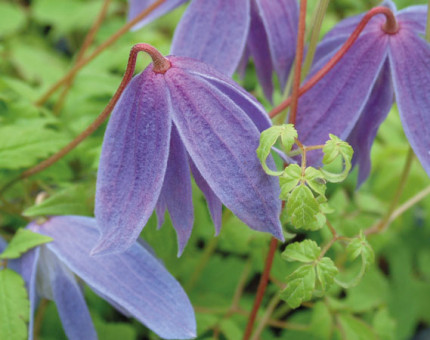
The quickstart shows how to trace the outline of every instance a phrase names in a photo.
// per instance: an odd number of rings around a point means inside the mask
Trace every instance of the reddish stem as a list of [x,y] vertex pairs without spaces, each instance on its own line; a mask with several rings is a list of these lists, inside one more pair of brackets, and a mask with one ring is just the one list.
[[2,192],[17,180],[29,177],[43,170],[56,162],[72,150],[99,127],[108,117],[133,75],[135,69],[137,54],[142,51],[148,53],[151,57],[153,61],[153,70],[157,73],[165,73],[170,66],[170,63],[160,52],[150,45],[142,43],[133,46],[131,50],[125,74],[116,92],[100,115],[95,119],[93,123],[89,126],[71,142],[49,158],[22,173],[19,177],[5,186],[1,191]]
[[[372,17],[379,14],[384,14],[386,17],[386,22],[382,29],[388,34],[393,34],[397,33],[399,28],[394,15],[390,9],[386,7],[375,7],[365,15],[348,39],[336,54],[310,79],[299,89],[298,97],[302,95],[309,90],[331,70],[342,58],[351,47],[357,39]],[[268,115],[272,118],[279,114],[290,105],[292,101],[292,97],[290,97],[272,110]]]
[[304,51],[304,46],[306,23],[306,14],[307,0],[302,0],[300,3],[300,12],[298,30],[298,34],[296,52],[295,60],[296,62],[291,100],[291,106],[289,123],[295,124],[296,120],[298,103],[299,96],[299,92],[301,76],[302,63]]
[[277,248],[278,243],[277,239],[273,237],[271,240],[269,250],[266,259],[264,270],[261,277],[252,309],[248,319],[248,323],[244,335],[243,340],[248,340],[252,333],[254,323],[266,289],[268,283],[270,271]]

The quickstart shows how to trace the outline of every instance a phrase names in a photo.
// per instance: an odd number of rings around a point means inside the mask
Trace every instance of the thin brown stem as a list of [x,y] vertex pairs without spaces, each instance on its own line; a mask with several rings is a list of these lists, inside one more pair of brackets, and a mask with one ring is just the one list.
[[[75,63],[80,62],[83,58],[85,53],[91,45],[99,29],[105,18],[110,4],[112,0],[104,0],[102,7],[95,21],[90,29],[87,34],[82,45],[77,54]],[[70,88],[73,83],[75,76],[73,76],[66,84],[53,110],[54,114],[58,115],[61,110],[63,106],[68,93],[69,93]]]
[[42,325],[42,323],[44,316],[46,310],[49,304],[49,300],[45,299],[42,299],[37,310],[37,312],[34,320],[33,335],[34,339],[37,340],[39,339],[39,336]]
[[269,250],[267,255],[264,269],[258,285],[257,291],[252,310],[251,311],[245,331],[243,339],[248,340],[251,336],[254,323],[260,306],[264,296],[265,291],[269,278],[270,271],[272,266],[275,253],[276,253],[278,242],[276,238],[272,238],[270,243]]
[[279,293],[272,298],[272,299],[269,303],[269,304],[251,340],[257,340],[259,339],[261,334],[268,323],[277,305],[279,304],[280,300]]
[[119,87],[109,102],[106,107],[90,126],[89,126],[79,135],[72,141],[55,154],[33,167],[23,172],[19,177],[8,183],[0,190],[0,194],[3,192],[18,180],[29,177],[43,170],[52,165],[71,151],[97,129],[108,117],[132,77],[134,73],[137,55],[142,51],[148,53],[153,60],[153,71],[159,73],[163,73],[170,66],[170,62],[165,58],[153,47],[147,44],[136,44],[131,50],[126,71],[120,84]]
[[[339,62],[355,42],[367,24],[375,15],[382,14],[386,15],[386,22],[391,24],[387,26],[392,27],[396,22],[396,18],[390,9],[386,7],[375,7],[365,15],[348,39],[330,60],[313,76],[299,89],[299,96],[304,94],[314,86]],[[270,118],[275,117],[288,107],[291,105],[292,95],[276,107],[269,113]],[[385,32],[389,35],[394,33]]]
[[167,0],[156,0],[153,4],[149,6],[144,10],[137,16],[132,20],[128,22],[109,38],[97,48],[93,52],[93,53],[79,62],[74,65],[65,76],[64,76],[58,81],[45,93],[35,102],[35,105],[40,106],[44,104],[51,96],[54,93],[62,86],[68,82],[73,78],[76,73],[94,59],[100,54],[108,47],[114,43],[123,35],[127,32],[137,23],[143,19],[147,16],[154,10]]

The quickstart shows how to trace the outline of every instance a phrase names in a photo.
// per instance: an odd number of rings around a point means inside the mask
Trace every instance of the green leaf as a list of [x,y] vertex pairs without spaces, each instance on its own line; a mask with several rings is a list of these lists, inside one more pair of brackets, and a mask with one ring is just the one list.
[[284,172],[280,171],[274,171],[270,169],[267,165],[266,160],[270,153],[272,148],[283,131],[281,126],[273,126],[268,129],[262,132],[260,136],[260,142],[259,146],[256,151],[259,159],[266,173],[273,176],[279,176]]
[[66,188],[56,193],[42,202],[30,207],[23,212],[23,215],[32,217],[36,216],[57,215],[84,215],[88,216],[92,214],[94,197],[93,198],[94,186],[86,183]]
[[352,260],[356,259],[361,254],[364,265],[365,263],[366,268],[374,262],[374,253],[372,248],[366,239],[363,233],[360,233],[359,237],[353,239],[348,245],[346,249],[349,259]]
[[30,310],[29,303],[24,281],[20,275],[9,269],[0,270],[0,339],[4,339],[23,340],[27,339],[27,326],[26,324],[29,320],[29,312]]
[[13,33],[20,29],[25,23],[25,15],[18,5],[11,3],[0,2],[0,37]]
[[287,277],[287,284],[286,288],[282,291],[280,297],[292,308],[296,308],[300,306],[302,302],[310,300],[315,286],[315,270],[313,265],[304,265],[300,267]]
[[45,119],[36,119],[28,121],[26,126],[18,125],[4,126],[0,128],[0,168],[7,169],[17,169],[30,166],[34,164],[39,160],[57,151],[66,144],[67,140],[59,133],[44,126],[48,123]]
[[301,242],[295,242],[287,246],[285,250],[282,254],[282,258],[288,261],[297,261],[307,263],[317,260],[321,252],[320,248],[315,241],[308,239]]
[[390,316],[387,307],[380,309],[375,313],[373,320],[373,326],[380,340],[396,340],[396,323],[394,319]]
[[50,237],[35,233],[28,229],[21,228],[17,231],[15,235],[4,251],[0,256],[0,259],[14,259],[19,258],[22,254],[26,252],[32,248],[40,245],[54,240]]
[[288,196],[288,195],[298,184],[301,178],[302,174],[301,175],[302,170],[301,167],[296,164],[292,164],[288,166],[287,166],[284,171],[282,175],[279,179],[280,179],[280,183],[281,191],[280,198],[284,200],[286,200]]
[[285,124],[280,126],[282,127],[282,128],[280,136],[281,138],[281,142],[283,146],[285,152],[288,153],[291,149],[295,142],[298,136],[296,129],[295,129],[293,124]]
[[287,205],[287,212],[291,219],[291,223],[297,228],[301,229],[300,228],[308,230],[318,230],[324,225],[325,221],[325,216],[321,214],[319,209],[319,205],[313,195],[311,190],[303,184],[295,188],[292,192],[288,200]]
[[371,327],[359,319],[351,315],[347,314],[341,314],[338,318],[340,326],[343,332],[345,339],[352,340],[377,340],[377,336],[371,328]]
[[307,184],[313,191],[322,196],[326,195],[325,194],[326,186],[326,182],[324,177],[320,170],[318,170],[312,167],[307,167],[305,170],[305,179]]
[[356,286],[360,281],[366,272],[368,268],[374,261],[374,254],[373,250],[370,245],[365,238],[362,232],[359,237],[353,239],[348,245],[346,249],[347,254],[350,260],[354,260],[361,255],[361,267],[359,272],[357,276],[352,280],[348,283],[336,280],[336,283],[342,287],[347,289]]
[[330,140],[327,141],[323,149],[324,156],[323,159],[323,164],[328,165],[336,161],[340,156],[342,159],[344,164],[342,173],[334,173],[323,169],[319,169],[327,181],[335,183],[343,181],[347,176],[351,168],[351,162],[353,154],[353,149],[348,143],[343,141],[334,135],[330,134]]
[[334,279],[338,272],[337,268],[331,259],[327,257],[324,257],[317,263],[316,268],[317,278],[323,292],[324,292],[330,287],[334,280]]

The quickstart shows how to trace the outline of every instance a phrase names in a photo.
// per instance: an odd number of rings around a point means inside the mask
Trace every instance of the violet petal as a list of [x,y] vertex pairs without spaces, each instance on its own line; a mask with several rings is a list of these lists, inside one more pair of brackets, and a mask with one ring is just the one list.
[[249,13],[250,7],[249,0],[237,0],[233,1],[229,0],[193,0],[189,6],[176,29],[171,48],[172,55],[189,57],[206,62],[225,74],[231,76],[238,65],[245,47],[246,40],[248,33],[250,17]]
[[279,199],[279,186],[276,179],[265,174],[256,155],[256,150],[259,144],[259,131],[252,121],[241,108],[224,93],[203,78],[189,73],[179,68],[171,68],[166,79],[174,105],[172,118],[186,148],[197,168],[222,203],[253,229],[270,233],[279,239],[283,239],[279,216],[281,205]]
[[166,87],[163,74],[155,74],[149,66],[144,72],[134,78],[129,84],[114,109],[105,134],[98,173],[97,183],[95,213],[100,231],[102,236],[92,253],[117,252],[125,250],[134,243],[155,208],[162,186],[167,163],[171,124],[170,109]]
[[402,28],[397,34],[390,39],[390,46],[389,57],[396,98],[403,127],[410,144],[425,170],[430,176],[430,99],[429,95],[430,91],[430,47],[428,43],[413,32]]
[[347,141],[350,143],[354,150],[353,165],[358,164],[359,168],[357,186],[361,185],[369,175],[371,167],[370,150],[380,125],[384,121],[390,110],[394,100],[394,94],[388,62],[386,61],[380,75],[375,83],[370,96],[362,113]]
[[164,201],[171,218],[172,224],[176,231],[178,239],[178,257],[182,254],[184,248],[187,243],[192,231],[194,220],[190,171],[187,154],[179,136],[176,127],[172,125],[171,133],[170,146],[168,162],[166,173],[160,198]]
[[[135,26],[133,26],[132,30],[136,30],[142,27],[160,17],[179,6],[188,0],[168,0],[160,5],[147,16],[142,20],[138,22]],[[128,21],[130,21],[136,17],[140,13],[154,3],[157,0],[129,0],[129,4]]]
[[122,253],[102,256],[92,256],[88,255],[98,236],[95,219],[81,216],[60,216],[53,217],[35,230],[40,233],[54,238],[54,241],[46,245],[51,251],[75,273],[104,296],[108,297],[125,310],[130,312],[133,316],[163,338],[170,339],[188,339],[196,336],[196,328],[194,311],[185,293],[179,284],[156,259],[143,247],[136,242],[127,250]]

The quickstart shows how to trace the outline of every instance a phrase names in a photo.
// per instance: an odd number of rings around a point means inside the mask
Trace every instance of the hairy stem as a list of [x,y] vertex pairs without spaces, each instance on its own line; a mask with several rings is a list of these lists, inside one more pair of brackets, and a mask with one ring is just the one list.
[[67,74],[58,81],[44,94],[35,102],[35,105],[40,106],[44,104],[50,97],[54,93],[63,85],[70,81],[76,73],[99,55],[108,47],[114,43],[123,35],[127,32],[137,23],[147,16],[154,10],[167,0],[157,0],[132,20],[127,23],[123,26],[115,33],[103,43],[90,55],[86,58],[83,59],[72,67]]
[[[394,15],[391,10],[385,7],[375,7],[366,14],[357,26],[346,42],[343,45],[329,61],[313,76],[299,89],[298,95],[301,96],[309,90],[321,80],[342,58],[355,42],[367,24],[375,15],[384,14],[391,27],[396,20]],[[292,96],[284,101],[270,112],[269,115],[272,118],[276,116],[292,104]]]
[[126,71],[120,84],[119,87],[105,108],[89,127],[87,127],[84,131],[68,144],[55,154],[33,167],[23,172],[21,175],[5,185],[0,192],[1,194],[3,192],[18,180],[29,177],[43,170],[52,165],[71,151],[97,129],[108,117],[132,77],[134,73],[136,61],[138,53],[142,51],[148,53],[153,60],[153,71],[160,73],[165,72],[166,68],[170,67],[170,62],[159,53],[155,48],[150,45],[142,43],[134,46],[131,50]]
[[253,327],[257,314],[259,308],[261,304],[264,294],[269,278],[270,271],[272,266],[275,253],[276,253],[278,242],[276,238],[272,238],[270,244],[268,253],[266,259],[264,270],[260,279],[256,295],[254,302],[253,307],[249,316],[243,339],[248,340],[252,333]]
[[[80,49],[79,50],[75,60],[75,64],[80,62],[83,58],[85,53],[91,45],[101,25],[105,18],[110,4],[112,0],[104,0],[103,4],[98,16],[92,26],[88,32]],[[65,87],[60,95],[58,102],[54,105],[53,111],[55,115],[58,115],[62,108],[64,104],[66,98],[74,79],[76,74],[65,84]]]

